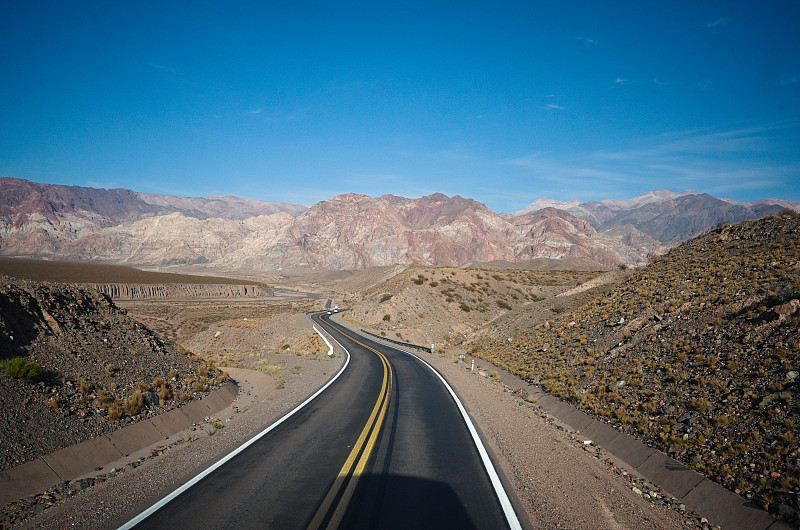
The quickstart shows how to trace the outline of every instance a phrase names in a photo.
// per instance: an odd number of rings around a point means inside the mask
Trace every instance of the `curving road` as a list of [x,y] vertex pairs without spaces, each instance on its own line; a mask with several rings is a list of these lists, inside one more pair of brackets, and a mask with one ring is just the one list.
[[348,365],[335,381],[315,399],[210,474],[139,522],[136,528],[161,528],[178,523],[183,527],[208,528],[519,528],[519,523],[502,490],[499,498],[489,471],[450,391],[431,369],[415,357],[357,335],[333,323],[323,314],[312,317],[351,354]]

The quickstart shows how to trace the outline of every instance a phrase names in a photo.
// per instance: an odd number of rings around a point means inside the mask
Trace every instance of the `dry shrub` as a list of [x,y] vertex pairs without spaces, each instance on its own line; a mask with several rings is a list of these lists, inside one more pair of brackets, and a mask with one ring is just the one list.
[[124,408],[125,412],[131,416],[134,416],[138,414],[143,406],[144,401],[143,396],[141,392],[137,390],[126,399],[124,403]]
[[159,397],[160,404],[163,405],[170,399],[173,397],[172,391],[166,384],[162,385],[158,395]]
[[108,413],[106,417],[109,421],[119,421],[123,416],[123,412],[122,407],[119,402],[112,402],[108,407]]
[[108,408],[109,405],[112,401],[111,397],[102,389],[100,389],[97,394],[97,399],[100,404],[100,408],[104,409]]

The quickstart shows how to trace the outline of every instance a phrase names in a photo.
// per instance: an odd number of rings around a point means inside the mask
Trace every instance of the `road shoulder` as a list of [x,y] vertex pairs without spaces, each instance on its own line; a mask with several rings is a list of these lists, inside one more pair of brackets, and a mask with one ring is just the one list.
[[326,357],[305,367],[302,376],[280,385],[266,372],[231,368],[224,368],[241,387],[236,400],[226,409],[210,417],[204,422],[149,447],[133,461],[104,475],[102,479],[89,482],[76,480],[66,486],[74,487],[71,495],[48,492],[29,499],[33,504],[27,508],[36,515],[21,523],[20,528],[62,528],[66,527],[101,528],[118,527],[137,515],[277,420],[322,387],[342,366],[344,358],[341,354],[332,358]]

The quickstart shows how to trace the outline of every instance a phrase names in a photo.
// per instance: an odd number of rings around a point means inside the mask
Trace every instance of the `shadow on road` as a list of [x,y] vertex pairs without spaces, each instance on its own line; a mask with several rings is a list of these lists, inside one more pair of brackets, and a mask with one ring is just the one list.
[[[483,511],[480,507],[466,507],[450,485],[443,482],[414,477],[382,474],[361,476],[358,487],[342,522],[342,528],[395,528],[436,529],[449,528],[470,529],[487,527],[481,521],[473,519]],[[489,511],[495,512],[496,499],[487,499]]]

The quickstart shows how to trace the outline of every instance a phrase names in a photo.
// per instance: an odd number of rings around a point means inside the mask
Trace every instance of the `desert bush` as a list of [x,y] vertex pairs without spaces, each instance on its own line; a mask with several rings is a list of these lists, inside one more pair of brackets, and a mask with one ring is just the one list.
[[106,417],[110,421],[118,421],[123,418],[123,413],[122,406],[117,402],[112,402],[108,407],[108,411]]
[[389,322],[391,319],[391,318],[390,314],[384,314],[382,318],[383,321]]
[[137,390],[126,399],[123,406],[125,412],[131,416],[137,415],[140,411],[143,405],[144,401],[143,396],[141,392]]
[[160,404],[163,405],[170,399],[173,397],[171,389],[165,384],[163,384],[158,394]]
[[30,382],[34,380],[39,376],[40,372],[38,365],[34,362],[30,361],[23,357],[12,357],[12,358],[0,360],[0,369],[11,377],[24,382]]
[[511,310],[512,308],[513,307],[506,302],[502,300],[497,300],[496,302],[497,306],[501,308],[502,309]]
[[100,389],[97,394],[97,399],[100,405],[100,408],[107,408],[112,401],[111,397],[106,393],[104,389]]
[[389,300],[393,297],[393,295],[389,293],[386,293],[382,295],[379,301],[380,304]]

